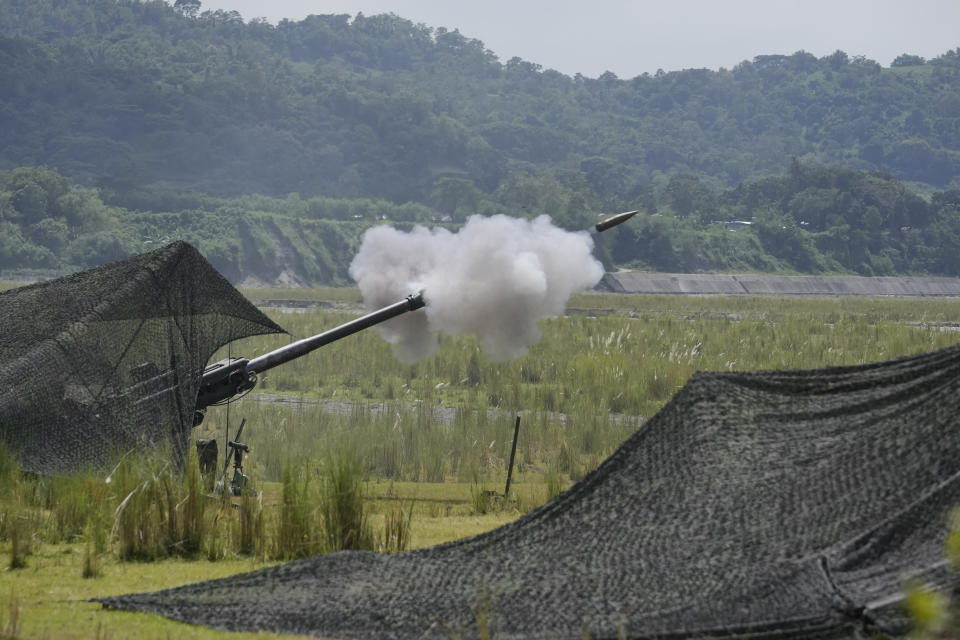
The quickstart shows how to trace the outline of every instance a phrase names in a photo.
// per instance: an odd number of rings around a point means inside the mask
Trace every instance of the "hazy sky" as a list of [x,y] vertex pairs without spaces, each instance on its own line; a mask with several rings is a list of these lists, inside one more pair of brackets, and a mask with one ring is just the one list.
[[514,56],[572,75],[578,72],[593,78],[608,70],[625,79],[661,68],[666,71],[688,68],[731,68],[741,61],[765,54],[790,54],[802,49],[820,57],[841,49],[851,56],[862,55],[885,66],[903,52],[931,58],[960,46],[960,0],[590,0],[583,2],[553,0],[202,0],[202,9],[237,9],[245,20],[262,16],[274,23],[284,18],[299,20],[310,14],[345,13],[349,15],[391,13],[433,27],[458,28],[463,35],[480,40],[504,62]]

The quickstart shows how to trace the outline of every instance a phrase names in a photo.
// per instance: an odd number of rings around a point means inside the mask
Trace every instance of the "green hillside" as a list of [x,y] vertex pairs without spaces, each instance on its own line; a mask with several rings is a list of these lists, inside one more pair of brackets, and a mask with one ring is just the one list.
[[[302,283],[336,283],[346,280],[344,260],[365,224],[460,221],[472,213],[549,214],[563,227],[582,229],[599,213],[637,207],[656,215],[609,240],[604,256],[610,262],[657,269],[729,269],[956,274],[953,209],[960,180],[960,48],[928,61],[905,54],[887,66],[840,52],[820,58],[801,51],[789,56],[760,55],[727,71],[689,70],[629,78],[567,76],[518,58],[502,62],[478,40],[393,16],[327,15],[280,23],[244,22],[236,12],[204,11],[200,2],[113,0],[0,0],[0,182],[1,268],[73,268],[139,250],[158,236],[193,240],[234,278],[278,279],[287,270]],[[22,189],[44,166],[66,185],[52,189],[82,198],[87,210],[67,201],[38,207]],[[752,218],[755,225],[732,234],[714,222]]]

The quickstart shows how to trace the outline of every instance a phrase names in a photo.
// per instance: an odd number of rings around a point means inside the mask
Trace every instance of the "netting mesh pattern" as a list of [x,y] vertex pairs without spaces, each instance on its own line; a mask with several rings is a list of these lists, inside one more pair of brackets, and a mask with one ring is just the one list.
[[282,331],[229,284],[193,247],[181,241],[152,252],[66,277],[0,293],[0,435],[19,460],[23,470],[40,473],[60,473],[101,468],[123,453],[171,441],[174,452],[183,451],[192,426],[199,381],[208,359],[222,345],[243,336]]
[[672,400],[590,475],[547,505],[495,531],[456,543],[389,556],[354,551],[318,556],[237,576],[151,593],[105,598],[104,603],[228,630],[265,630],[344,638],[442,638],[477,635],[478,612],[484,611],[498,638],[579,638],[586,629],[592,637],[812,637],[845,636],[877,630],[895,636],[906,632],[900,591],[910,576],[940,587],[955,588],[958,578],[943,567],[948,512],[960,502],[960,349],[952,349],[868,366],[803,371],[696,374]]

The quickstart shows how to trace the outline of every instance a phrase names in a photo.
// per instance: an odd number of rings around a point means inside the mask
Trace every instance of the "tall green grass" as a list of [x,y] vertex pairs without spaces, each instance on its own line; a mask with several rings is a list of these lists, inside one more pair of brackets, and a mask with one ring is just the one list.
[[[324,552],[346,549],[401,551],[408,545],[412,507],[397,503],[385,516],[384,534],[378,538],[373,529],[364,484],[365,465],[355,453],[346,449],[328,454],[322,464],[287,465],[283,472],[282,496],[272,517],[265,511],[261,496],[246,491],[235,503],[226,492],[218,496],[206,494],[193,451],[183,469],[173,465],[162,452],[123,458],[107,478],[86,474],[51,478],[20,474],[6,450],[0,448],[0,469],[4,469],[4,496],[0,503],[0,539],[9,543],[9,569],[27,568],[33,547],[38,544],[83,543],[83,576],[89,578],[102,576],[102,557],[111,550],[120,561],[148,562],[171,557],[217,561],[231,554],[286,560]],[[74,497],[59,504],[58,497]]]
[[[388,508],[384,514],[382,531],[377,538],[376,545],[377,550],[384,553],[398,553],[406,550],[410,543],[414,505],[413,500],[405,501],[392,499]],[[394,498],[392,488],[388,493],[388,497]]]
[[162,455],[124,458],[112,476],[113,491],[110,501],[118,500],[114,513],[114,529],[118,546],[118,555],[123,560],[153,560],[170,556],[197,558],[204,546],[205,535],[209,526],[207,510],[208,500],[203,490],[195,455],[192,451],[184,472],[174,466]]
[[363,487],[363,465],[354,449],[343,449],[328,455],[320,483],[324,547],[326,551],[376,549],[374,534],[368,518]]
[[[248,473],[258,481],[283,483],[279,505],[266,507],[260,498],[245,495],[234,508],[228,496],[207,497],[198,475],[193,450],[185,471],[170,464],[168,456],[123,460],[107,480],[101,474],[81,473],[69,478],[22,476],[0,442],[0,540],[10,543],[9,567],[29,566],[31,548],[45,543],[84,543],[89,576],[98,576],[98,559],[111,552],[126,561],[148,561],[172,556],[216,560],[232,555],[285,559],[347,547],[401,551],[409,537],[413,507],[394,504],[372,522],[363,493],[363,479],[433,482],[460,481],[477,487],[475,513],[496,508],[488,488],[503,486],[516,415],[521,415],[516,494],[525,496],[521,512],[545,501],[596,466],[672,396],[696,370],[811,368],[882,360],[956,344],[960,334],[951,330],[960,320],[960,309],[954,300],[904,300],[640,297],[603,295],[578,297],[574,303],[593,311],[542,322],[544,338],[524,356],[508,363],[491,363],[471,337],[441,337],[441,350],[413,366],[400,363],[374,331],[365,331],[267,373],[261,387],[232,408],[234,418],[247,417]],[[276,316],[299,337],[349,320],[350,313],[322,310]],[[233,354],[258,355],[286,340],[260,337],[232,347]],[[220,408],[211,410],[201,435],[220,436],[227,416]],[[524,488],[523,478],[533,479],[537,490]],[[276,403],[267,394],[293,402]]]
[[[567,479],[576,479],[595,466],[668,401],[695,371],[814,368],[877,361],[944,347],[960,339],[949,325],[960,321],[960,308],[955,301],[936,299],[905,299],[636,296],[583,294],[570,303],[582,311],[541,323],[544,338],[522,357],[506,363],[489,362],[474,338],[441,336],[439,352],[413,365],[400,363],[374,330],[362,332],[266,373],[260,389],[232,409],[248,418],[252,468],[265,480],[279,480],[284,463],[322,458],[326,452],[341,446],[353,447],[375,477],[420,481],[499,479],[505,472],[514,415],[521,414],[520,461],[543,471],[553,464]],[[325,309],[288,314],[276,312],[273,316],[297,338],[331,328],[353,317],[350,313]],[[232,347],[233,354],[256,355],[275,348],[291,338],[258,337]],[[211,411],[207,424],[215,434],[223,423],[223,414]],[[268,393],[290,400],[282,405],[260,402]]]
[[0,607],[0,638],[4,638],[15,639],[20,637],[20,620],[22,606],[22,602],[17,594],[11,591],[7,607],[6,616],[3,615],[4,611]]
[[262,503],[260,500],[262,493],[255,497],[252,492],[246,491],[241,495],[235,526],[235,552],[241,555],[252,556],[259,556],[263,554],[265,542],[265,523]]
[[308,556],[322,551],[314,501],[311,498],[311,484],[309,480],[309,472],[305,465],[298,468],[286,467],[283,471],[282,501],[275,527],[274,543],[272,553],[272,558],[286,560]]

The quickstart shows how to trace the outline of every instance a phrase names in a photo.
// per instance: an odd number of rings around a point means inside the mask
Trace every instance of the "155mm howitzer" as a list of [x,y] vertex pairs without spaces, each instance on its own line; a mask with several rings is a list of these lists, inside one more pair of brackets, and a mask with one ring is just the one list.
[[204,371],[196,404],[195,426],[202,422],[206,408],[226,401],[255,387],[258,376],[268,370],[309,353],[332,342],[336,341],[405,313],[425,307],[423,292],[405,297],[405,299],[319,334],[305,338],[252,359],[242,358],[228,358],[207,366]]
[[[197,399],[194,427],[201,423],[208,407],[229,401],[230,399],[254,388],[259,375],[272,368],[307,354],[332,342],[336,341],[405,313],[417,310],[425,306],[423,291],[395,303],[317,335],[302,339],[253,359],[241,358],[228,358],[207,366],[204,370]],[[628,220],[639,211],[634,210],[607,217],[587,230],[592,233],[601,233]]]

